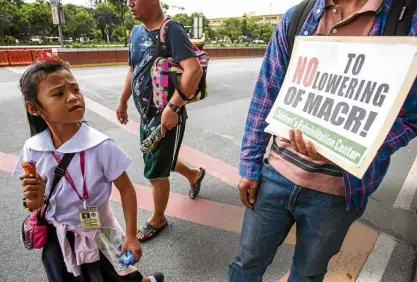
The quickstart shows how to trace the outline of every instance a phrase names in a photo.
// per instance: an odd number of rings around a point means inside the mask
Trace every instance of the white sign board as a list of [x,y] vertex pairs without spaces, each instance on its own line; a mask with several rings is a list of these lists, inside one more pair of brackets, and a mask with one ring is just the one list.
[[277,99],[267,118],[268,126],[265,131],[287,139],[290,128],[300,128],[305,138],[311,140],[322,155],[357,177],[361,178],[369,166],[390,130],[417,75],[417,38],[407,37],[333,37],[314,36],[309,37],[297,37],[289,66]]
[[52,14],[53,24],[58,25],[59,23],[59,12],[58,7],[52,7],[51,10],[52,10]]

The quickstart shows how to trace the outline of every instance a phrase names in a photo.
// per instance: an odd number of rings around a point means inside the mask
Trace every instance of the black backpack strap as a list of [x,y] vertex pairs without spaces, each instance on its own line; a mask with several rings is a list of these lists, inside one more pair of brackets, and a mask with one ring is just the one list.
[[[165,58],[169,56],[169,52],[167,44],[167,34],[169,26],[172,24],[173,20],[172,18],[168,17],[167,17],[160,26],[157,38],[156,55],[158,57],[163,57]],[[161,29],[165,29],[162,32],[164,40],[164,42],[161,41]],[[168,23],[166,22],[171,21]]]
[[[160,32],[158,33],[157,42],[157,48],[156,46],[157,54],[156,52],[157,57],[161,57],[166,58],[170,56],[171,56],[170,49],[169,51],[168,36],[168,32],[169,28],[173,23],[177,23],[178,24],[185,30],[185,28],[183,24],[168,16],[161,25],[160,30],[161,31],[161,28],[165,27],[163,31],[164,42],[161,41],[161,32]],[[169,21],[168,23],[166,22]]]
[[391,5],[386,23],[384,29],[383,36],[407,36],[409,32],[410,26],[414,15],[415,9],[416,11],[417,0],[393,0]]
[[69,153],[71,154],[65,154],[57,167],[54,172],[54,177],[49,195],[48,195],[43,214],[41,214],[41,209],[38,210],[37,215],[37,224],[40,226],[45,225],[45,218],[47,210],[49,205],[49,201],[56,188],[57,185],[61,179],[65,174],[65,172],[75,154],[73,153]]
[[289,57],[291,57],[291,55],[295,39],[295,36],[299,34],[309,14],[313,8],[316,2],[316,0],[305,0],[298,4],[292,17],[291,20],[288,31],[287,37],[288,43]]

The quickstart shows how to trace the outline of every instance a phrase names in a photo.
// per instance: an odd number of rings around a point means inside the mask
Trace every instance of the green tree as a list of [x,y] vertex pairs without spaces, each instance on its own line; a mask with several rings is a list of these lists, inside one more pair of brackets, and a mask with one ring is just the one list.
[[24,3],[24,1],[22,0],[7,0],[8,2],[15,5],[22,6]]
[[117,17],[117,16],[114,5],[110,3],[102,3],[98,4],[94,11],[94,17],[96,21],[97,28],[101,30],[102,34],[102,38],[106,41],[111,39],[111,35],[113,30],[113,26],[119,24],[120,22]]
[[220,25],[218,31],[220,36],[224,36],[229,38],[233,41],[238,39],[242,34],[242,21],[236,18],[229,18]]
[[178,13],[180,14],[176,14],[173,18],[177,21],[184,25],[185,26],[191,26],[192,24],[192,18],[186,14],[184,13]]
[[120,24],[123,26],[125,25],[126,13],[129,10],[127,4],[127,0],[108,0],[108,2],[114,5],[114,9]]
[[58,34],[55,25],[53,25],[50,5],[45,1],[41,0],[37,0],[32,3],[26,3],[23,7],[23,14],[28,20],[30,28],[30,34],[33,36],[39,36],[44,37]]
[[126,38],[126,29],[124,27],[120,26],[115,26],[112,33],[112,37],[118,41],[119,42],[124,42]]
[[102,41],[103,39],[101,31],[98,29],[94,29],[93,32],[93,38],[97,41]]
[[[6,0],[0,0],[0,41],[5,41],[5,36],[9,36],[19,39],[25,39],[29,36],[30,32],[29,27],[29,22],[24,12],[24,8],[23,4],[17,4],[12,1]],[[10,37],[9,37],[8,41],[10,44]]]
[[95,23],[94,19],[91,14],[84,10],[81,10],[75,15],[74,16],[68,24],[69,27],[68,32],[70,36],[74,41],[77,39],[81,38],[82,36],[89,37],[87,38],[93,37],[94,27],[95,29]]
[[270,24],[264,23],[263,23],[259,25],[259,38],[263,40],[267,43],[268,43],[270,39],[274,29],[274,26]]
[[26,39],[30,37],[30,23],[27,17],[25,16],[24,11],[24,6],[19,6],[18,4],[16,14],[14,18],[13,23],[11,30],[11,35],[18,39]]
[[90,11],[86,8],[82,6],[78,6],[71,4],[66,4],[64,7],[64,11],[66,22],[62,27],[64,37],[66,38],[69,37],[73,37],[74,32],[70,32],[71,26],[74,24],[76,15],[80,13],[84,13],[85,12],[90,13]]
[[13,24],[13,19],[17,13],[15,5],[14,7],[11,2],[7,0],[0,0],[0,41],[4,40],[5,35],[11,35],[11,31]]

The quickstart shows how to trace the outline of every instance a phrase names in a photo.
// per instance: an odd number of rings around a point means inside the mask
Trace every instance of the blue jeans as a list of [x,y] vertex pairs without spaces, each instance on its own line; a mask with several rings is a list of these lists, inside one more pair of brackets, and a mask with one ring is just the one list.
[[314,282],[323,281],[330,259],[337,254],[352,223],[363,214],[365,207],[357,210],[346,211],[345,197],[336,196],[305,188],[296,185],[281,175],[265,161],[262,170],[262,179],[257,195],[255,210],[247,209],[245,213],[238,253],[233,262],[229,266],[227,282],[260,282],[266,269],[271,263],[279,247],[284,241],[295,222],[297,230],[295,250],[291,272],[288,282]]

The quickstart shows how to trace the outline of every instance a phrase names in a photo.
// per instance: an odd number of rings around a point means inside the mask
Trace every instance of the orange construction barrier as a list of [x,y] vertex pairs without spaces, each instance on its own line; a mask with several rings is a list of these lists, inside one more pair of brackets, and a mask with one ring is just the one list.
[[31,51],[32,53],[33,60],[36,61],[43,59],[44,59],[45,55],[46,54],[50,53],[50,54],[52,53],[52,49],[36,49]]
[[10,50],[8,51],[9,61],[11,66],[19,66],[28,65],[32,64],[33,60],[32,53],[30,50]]
[[8,52],[4,50],[0,50],[0,66],[5,67],[5,66],[9,66],[10,65],[8,56]]

